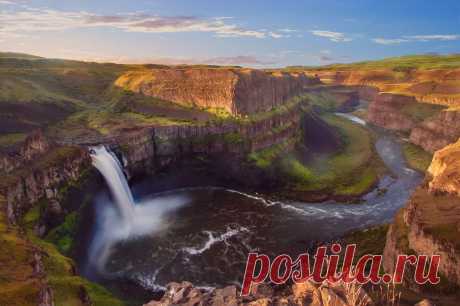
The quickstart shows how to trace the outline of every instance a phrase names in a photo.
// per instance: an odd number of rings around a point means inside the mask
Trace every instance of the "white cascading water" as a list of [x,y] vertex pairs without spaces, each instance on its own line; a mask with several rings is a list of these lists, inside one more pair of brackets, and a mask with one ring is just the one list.
[[130,189],[120,163],[119,161],[113,153],[107,150],[105,146],[99,146],[90,148],[92,163],[104,177],[107,183],[121,215],[123,220],[128,224],[132,223],[134,211],[134,200]]
[[114,203],[106,202],[103,200],[98,201],[96,196],[95,206],[96,208],[96,230],[92,240],[89,252],[89,264],[87,269],[91,269],[96,268],[99,272],[106,273],[105,268],[106,262],[113,248],[118,242],[146,235],[152,234],[168,226],[168,224],[163,221],[164,215],[181,207],[188,202],[188,198],[181,195],[171,195],[161,197],[161,200],[154,197],[146,197],[135,203],[121,164],[115,154],[102,145],[89,148],[93,165],[103,176],[110,190]]

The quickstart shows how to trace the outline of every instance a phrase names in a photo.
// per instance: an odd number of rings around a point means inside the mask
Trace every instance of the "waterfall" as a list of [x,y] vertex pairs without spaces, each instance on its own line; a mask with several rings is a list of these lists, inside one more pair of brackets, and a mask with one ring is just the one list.
[[90,152],[93,166],[97,168],[99,172],[103,175],[113,197],[123,221],[129,224],[132,222],[134,211],[134,200],[130,189],[120,163],[116,156],[104,146],[98,146],[96,147],[91,147]]

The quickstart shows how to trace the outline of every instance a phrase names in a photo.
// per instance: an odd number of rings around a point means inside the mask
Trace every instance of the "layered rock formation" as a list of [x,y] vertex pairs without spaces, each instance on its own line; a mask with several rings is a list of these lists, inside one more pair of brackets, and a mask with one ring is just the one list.
[[415,122],[407,115],[401,112],[402,108],[406,106],[407,104],[415,102],[415,98],[407,96],[384,93],[377,95],[376,99],[372,101],[369,106],[367,119],[370,122],[390,130],[409,131],[415,126]]
[[36,157],[43,154],[50,148],[50,144],[47,138],[43,134],[41,130],[38,130],[33,132],[26,138],[24,142],[20,144],[10,148],[5,149],[2,151],[0,151],[0,172],[2,171],[8,173],[24,164],[26,162],[30,161]]
[[457,140],[460,135],[460,112],[455,110],[439,110],[428,105],[417,102],[415,97],[385,93],[381,93],[370,103],[368,111],[368,121],[379,126],[392,130],[409,133],[409,141],[421,147],[426,151],[430,152],[434,152]]
[[[440,273],[444,278],[443,282],[449,282],[460,286],[460,246],[458,239],[460,232],[460,173],[459,169],[460,155],[460,141],[439,151],[435,154],[427,176],[427,182],[416,190],[406,207],[398,214],[388,233],[384,254],[384,266],[386,271],[393,272],[397,254],[441,254]],[[414,285],[413,279],[408,284]]]
[[371,305],[372,301],[366,293],[360,286],[354,285],[331,285],[326,282],[320,285],[307,281],[307,282],[296,284],[282,288],[275,289],[267,285],[263,284],[254,287],[250,296],[246,297],[240,297],[238,289],[234,286],[229,286],[222,289],[214,289],[210,291],[201,290],[195,287],[190,282],[175,283],[171,283],[167,285],[166,293],[160,301],[153,301],[143,306],[172,306],[199,305],[203,306],[210,305],[235,305],[261,306],[280,305],[305,306],[309,305],[314,306],[328,306],[332,305],[337,306]]
[[123,89],[177,103],[181,105],[205,108],[221,108],[234,115],[246,115],[268,111],[279,106],[284,103],[290,98],[303,92],[305,86],[319,83],[318,79],[310,77],[303,73],[283,73],[279,72],[271,73],[258,70],[246,69],[206,68],[166,68],[127,72],[118,78],[114,84]]
[[[460,117],[458,109],[460,105],[460,69],[442,68],[434,69],[397,66],[393,68],[369,68],[364,66],[360,69],[359,65],[355,67],[324,69],[309,72],[319,77],[324,82],[330,84],[352,86],[350,87],[360,86],[367,89],[367,93],[361,89],[360,96],[368,95],[370,103],[368,117],[370,122],[388,129],[410,133],[410,142],[420,146],[429,152],[434,152],[455,141],[460,135]],[[433,107],[431,111],[427,104],[434,104],[449,107],[449,111],[444,112]],[[374,96],[373,89],[382,93]]]
[[452,110],[447,110],[441,112],[435,116],[424,121],[416,126],[411,130],[410,139],[411,142],[420,146],[429,152],[433,152],[442,148],[456,141],[460,136],[460,111]]
[[432,162],[428,170],[428,173],[432,178],[428,185],[431,193],[444,192],[455,195],[460,196],[460,139],[458,141],[436,152]]
[[458,81],[460,80],[460,69],[385,69],[358,69],[336,70],[327,70],[313,71],[322,81],[335,84],[368,86],[377,88],[382,92],[388,92],[399,93],[415,97],[420,102],[432,103],[449,106],[456,106],[460,105],[460,89]]
[[0,194],[5,196],[7,203],[7,212],[8,220],[13,223],[25,212],[42,198],[51,200],[57,197],[59,187],[79,178],[84,169],[88,167],[90,163],[89,156],[85,150],[79,147],[73,146],[60,146],[50,143],[40,132],[31,134],[17,150],[16,153],[11,153],[3,158],[3,176],[0,186]]

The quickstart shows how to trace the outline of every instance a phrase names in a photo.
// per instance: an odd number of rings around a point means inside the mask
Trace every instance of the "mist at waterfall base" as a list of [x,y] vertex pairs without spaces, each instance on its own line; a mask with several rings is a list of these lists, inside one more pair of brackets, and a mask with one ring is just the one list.
[[[95,208],[97,217],[95,231],[89,250],[89,256],[90,260],[87,267],[88,270],[96,269],[97,272],[103,274],[111,274],[105,270],[106,263],[112,249],[115,245],[124,241],[133,240],[137,239],[146,235],[151,235],[158,232],[167,227],[167,223],[163,219],[166,214],[177,209],[187,203],[187,198],[183,195],[164,197],[160,200],[152,198],[146,198],[135,203],[132,194],[117,157],[103,146],[90,148],[93,165],[103,176],[110,190],[112,197],[110,198],[103,194],[99,194],[96,198]],[[86,275],[90,272],[86,270]]]
[[[392,173],[381,179],[378,187],[363,197],[363,201],[355,204],[334,202],[318,203],[288,202],[273,202],[256,195],[225,188],[207,187],[182,188],[178,189],[173,186],[168,190],[154,193],[163,178],[149,178],[132,186],[134,197],[130,222],[124,220],[123,208],[117,206],[115,193],[110,198],[105,186],[97,196],[94,204],[96,225],[91,235],[93,239],[87,255],[87,270],[96,271],[105,277],[132,281],[149,290],[157,290],[172,281],[189,281],[201,287],[220,287],[241,282],[248,252],[263,252],[272,256],[285,253],[295,256],[308,250],[313,250],[319,243],[333,240],[352,230],[390,222],[398,209],[404,205],[411,193],[421,180],[421,175],[406,166],[400,145],[394,137],[382,133],[376,143],[376,150]],[[117,175],[124,179],[118,160],[114,159],[110,164],[119,167],[119,174],[97,168],[108,175],[107,185],[117,184],[111,181]],[[387,190],[384,194],[378,190]]]

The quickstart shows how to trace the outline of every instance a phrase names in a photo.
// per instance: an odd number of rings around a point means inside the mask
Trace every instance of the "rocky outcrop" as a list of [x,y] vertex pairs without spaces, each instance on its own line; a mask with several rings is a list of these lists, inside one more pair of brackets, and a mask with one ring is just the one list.
[[378,88],[379,92],[395,92],[414,97],[417,101],[421,102],[437,104],[449,106],[456,106],[460,105],[460,91],[459,87],[460,73],[460,69],[452,69],[450,68],[438,69],[361,69],[336,70],[327,70],[311,71],[316,75],[324,82],[332,84],[351,85],[355,86],[358,85]]
[[429,189],[431,193],[444,192],[449,193],[460,197],[460,139],[455,143],[450,145],[436,152],[433,158],[433,160],[428,170],[428,173],[432,178],[429,184]]
[[324,306],[338,306],[371,305],[372,301],[366,293],[360,286],[339,284],[333,285],[327,283],[317,284],[309,281],[280,288],[273,288],[269,285],[263,284],[253,287],[251,295],[247,297],[241,297],[238,289],[234,286],[229,286],[222,289],[214,289],[210,291],[201,290],[195,287],[190,282],[174,283],[168,284],[165,294],[160,301],[153,301],[143,306],[198,305],[208,305],[221,306],[228,305],[269,306],[273,305]]
[[235,158],[245,158],[247,154],[273,146],[295,138],[299,135],[302,116],[300,109],[300,104],[304,100],[298,99],[300,101],[273,113],[262,113],[260,117],[252,120],[243,120],[210,125],[179,125],[142,128],[126,132],[116,137],[113,137],[100,141],[109,145],[122,156],[125,167],[131,174],[150,172],[151,173],[163,167],[180,158],[194,154],[219,155],[226,156],[230,159]]
[[409,96],[389,94],[387,93],[381,93],[370,103],[368,111],[368,121],[374,124],[391,130],[404,131],[410,131],[415,126],[415,122],[401,111],[407,104],[416,102],[414,98]]
[[442,111],[430,108],[432,107],[418,102],[414,97],[387,93],[380,93],[370,104],[368,110],[368,121],[376,125],[395,131],[405,132],[409,134],[409,141],[421,147],[428,152],[434,152],[457,140],[460,136],[460,112],[453,110],[446,110]]
[[33,205],[37,203],[42,197],[50,200],[56,198],[58,194],[58,190],[62,185],[78,179],[90,162],[89,156],[85,150],[79,147],[51,145],[40,133],[39,136],[33,134],[30,139],[27,139],[23,147],[19,151],[21,154],[15,157],[19,164],[12,167],[13,164],[9,164],[8,169],[15,169],[4,175],[0,184],[0,194],[6,198],[7,204],[7,213],[8,219],[12,224]]
[[[435,153],[432,164],[429,169],[425,184],[416,190],[406,206],[397,216],[388,233],[384,254],[384,266],[387,272],[393,272],[397,254],[436,254],[441,255],[440,267],[439,271],[444,278],[444,283],[446,280],[460,287],[460,246],[458,239],[460,232],[460,173],[459,169],[460,155],[460,141]],[[414,282],[408,282],[414,286]]]
[[271,73],[253,69],[201,68],[166,68],[126,72],[114,83],[123,89],[177,103],[183,105],[204,108],[221,108],[234,115],[242,116],[270,110],[279,106],[284,103],[290,98],[303,92],[305,86],[319,83],[318,79],[310,77],[303,73],[289,73],[275,72]]
[[420,146],[429,152],[434,152],[456,141],[460,136],[460,111],[451,110],[447,110],[441,112],[437,115],[424,121],[413,128],[410,135],[410,140],[411,142]]
[[0,172],[3,171],[8,173],[19,167],[25,163],[32,160],[36,157],[45,153],[49,149],[51,145],[49,141],[43,134],[41,130],[38,130],[33,132],[26,138],[24,142],[19,145],[0,151]]

